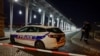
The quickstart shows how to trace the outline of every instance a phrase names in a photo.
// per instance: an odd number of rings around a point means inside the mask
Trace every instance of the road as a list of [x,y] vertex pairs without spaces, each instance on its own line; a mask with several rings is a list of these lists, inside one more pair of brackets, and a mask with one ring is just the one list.
[[[32,51],[26,50],[15,48],[4,46],[0,46],[0,56],[24,56],[22,55],[27,56],[64,56],[62,55],[52,54],[40,52]],[[55,51],[67,52],[70,53],[83,54],[85,54],[84,51],[81,51],[84,49],[78,46],[73,44],[70,40],[71,38],[76,32],[72,33],[74,32],[68,32],[66,35],[66,39],[67,41],[65,45],[65,46],[62,47]],[[0,43],[10,43],[9,39],[7,40],[0,40]],[[10,34],[6,34],[6,37],[10,36],[8,35]]]

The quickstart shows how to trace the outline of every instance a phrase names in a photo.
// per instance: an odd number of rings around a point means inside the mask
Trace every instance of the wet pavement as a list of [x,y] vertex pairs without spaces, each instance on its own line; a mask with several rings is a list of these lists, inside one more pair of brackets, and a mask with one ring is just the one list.
[[[71,39],[72,43],[74,43],[76,45],[80,46],[80,47],[85,49],[83,51],[89,55],[92,56],[100,56],[100,42],[99,42],[94,39],[97,37],[93,38],[93,35],[90,34],[90,36],[88,40],[88,44],[86,43],[85,43],[84,39],[81,41],[80,42],[81,32],[79,32],[72,38]],[[98,40],[99,40],[99,39],[98,38]]]

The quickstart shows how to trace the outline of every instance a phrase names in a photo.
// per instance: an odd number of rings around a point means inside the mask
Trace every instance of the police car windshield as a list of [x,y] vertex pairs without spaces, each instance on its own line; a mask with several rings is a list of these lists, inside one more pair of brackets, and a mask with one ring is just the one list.
[[58,28],[48,28],[47,31],[57,33],[64,33]]

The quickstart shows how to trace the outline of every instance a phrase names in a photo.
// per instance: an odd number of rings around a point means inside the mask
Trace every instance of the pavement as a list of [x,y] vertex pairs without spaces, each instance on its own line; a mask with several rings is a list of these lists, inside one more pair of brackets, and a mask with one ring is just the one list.
[[5,32],[4,34],[6,35],[4,37],[0,37],[0,40],[5,40],[9,39],[10,35],[10,32]]
[[[76,44],[77,45],[85,49],[85,50],[89,54],[93,55],[93,56],[100,56],[100,42],[99,41],[97,41],[97,39],[96,40],[94,38],[90,38],[88,39],[89,44],[87,44],[84,42],[84,40],[80,41],[80,37],[81,37],[81,32],[79,32],[72,37],[71,39],[72,43]],[[99,39],[98,40],[99,40]]]

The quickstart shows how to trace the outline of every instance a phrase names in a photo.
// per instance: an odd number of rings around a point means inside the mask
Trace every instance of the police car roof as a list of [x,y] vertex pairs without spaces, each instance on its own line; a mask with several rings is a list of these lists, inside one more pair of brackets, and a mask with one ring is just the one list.
[[35,27],[46,28],[58,28],[56,27],[49,26],[39,25],[28,25],[24,27]]

